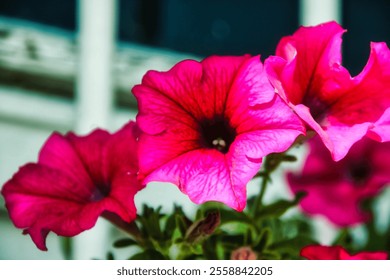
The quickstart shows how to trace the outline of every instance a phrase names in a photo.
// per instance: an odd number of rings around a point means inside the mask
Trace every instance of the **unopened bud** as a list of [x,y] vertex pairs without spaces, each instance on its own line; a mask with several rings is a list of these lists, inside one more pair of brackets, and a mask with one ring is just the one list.
[[232,252],[231,255],[231,260],[256,260],[257,258],[257,254],[249,247],[240,247]]
[[187,231],[186,236],[187,241],[192,242],[197,242],[202,239],[212,234],[219,225],[220,223],[220,216],[219,212],[212,212],[208,214],[205,218],[195,222],[189,227]]

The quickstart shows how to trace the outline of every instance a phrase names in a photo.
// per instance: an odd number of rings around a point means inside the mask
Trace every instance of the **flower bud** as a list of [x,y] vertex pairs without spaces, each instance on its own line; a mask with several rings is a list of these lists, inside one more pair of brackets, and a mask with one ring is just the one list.
[[187,241],[194,243],[195,243],[208,236],[212,234],[219,225],[220,223],[220,213],[218,212],[212,212],[207,214],[205,218],[195,222],[189,227],[186,233],[186,237]]
[[257,254],[249,247],[240,247],[232,252],[231,255],[231,260],[256,260],[257,258]]

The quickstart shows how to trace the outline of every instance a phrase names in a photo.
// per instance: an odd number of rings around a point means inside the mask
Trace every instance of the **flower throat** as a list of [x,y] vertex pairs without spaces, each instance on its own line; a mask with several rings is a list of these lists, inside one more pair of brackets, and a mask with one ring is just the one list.
[[353,181],[355,185],[362,185],[366,184],[368,179],[370,178],[372,170],[371,169],[370,165],[365,162],[356,162],[349,167],[348,173],[348,177]]
[[227,120],[222,117],[218,117],[213,119],[208,119],[201,121],[200,127],[201,133],[201,145],[207,148],[216,149],[221,152],[225,154],[229,151],[230,146],[234,140],[236,136],[236,132],[229,124]]

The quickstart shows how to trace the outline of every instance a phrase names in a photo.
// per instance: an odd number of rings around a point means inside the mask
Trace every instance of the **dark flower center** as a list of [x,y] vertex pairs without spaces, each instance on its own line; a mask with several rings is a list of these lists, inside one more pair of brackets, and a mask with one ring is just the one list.
[[349,178],[357,185],[362,185],[366,183],[371,174],[371,169],[369,164],[362,162],[361,163],[357,163],[353,164],[349,167],[348,174]]
[[100,183],[95,185],[95,188],[91,196],[91,201],[99,201],[109,196],[110,192],[110,187],[108,186],[104,183]]
[[318,98],[313,96],[309,94],[306,94],[303,99],[302,104],[306,105],[310,110],[310,112],[315,121],[320,122],[324,119],[329,106],[324,102]]
[[231,127],[226,119],[222,117],[218,117],[210,120],[208,119],[201,121],[200,125],[201,135],[201,145],[207,148],[216,149],[221,152],[225,154],[229,151],[230,146],[234,140],[236,136],[236,131]]

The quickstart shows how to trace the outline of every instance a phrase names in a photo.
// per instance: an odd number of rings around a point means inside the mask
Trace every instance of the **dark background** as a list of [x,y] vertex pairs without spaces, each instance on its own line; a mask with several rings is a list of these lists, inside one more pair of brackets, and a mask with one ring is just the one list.
[[[298,26],[299,4],[297,0],[149,0],[119,0],[119,9],[118,36],[119,40],[138,43],[180,51],[188,52],[203,56],[214,54],[229,54],[236,55],[247,53],[256,54],[260,53],[263,57],[273,54],[276,44],[281,37],[293,33]],[[360,72],[369,57],[369,41],[381,41],[390,42],[390,0],[343,0],[342,26],[349,31],[344,35],[343,56],[344,64],[354,75]],[[0,15],[19,18],[63,28],[68,30],[75,31],[77,26],[77,0],[62,1],[44,0],[0,0]]]

